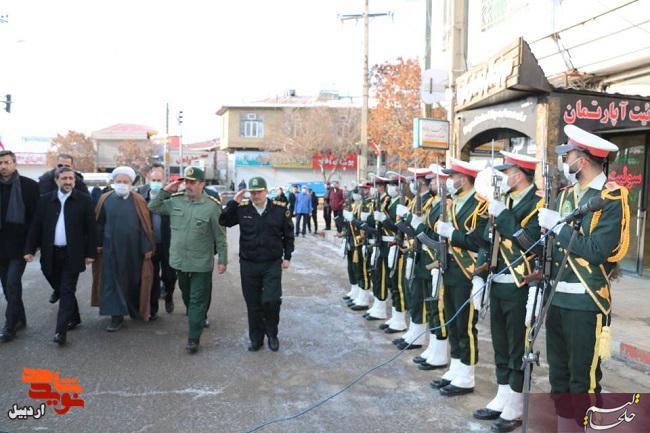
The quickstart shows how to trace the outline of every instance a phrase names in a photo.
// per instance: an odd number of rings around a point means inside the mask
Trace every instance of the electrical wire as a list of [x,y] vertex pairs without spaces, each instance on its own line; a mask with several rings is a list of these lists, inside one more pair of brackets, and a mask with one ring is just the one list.
[[[353,386],[375,371],[391,363],[402,355],[410,346],[410,344],[390,358],[378,365],[366,371],[355,379],[336,392],[294,415],[278,418],[262,423],[245,433],[254,433],[266,427],[271,425],[294,420],[310,412],[332,400],[345,392]],[[474,295],[469,298],[459,307],[457,311],[448,321],[441,325],[432,327],[422,332],[415,337],[414,341],[421,336],[428,332],[434,331],[452,323],[471,301],[473,296],[478,296],[486,289],[487,281]],[[523,260],[525,256],[544,241],[551,235],[552,230],[544,234],[533,244],[518,258],[510,264],[514,266]],[[502,274],[510,268],[507,266],[491,276],[493,278]]]

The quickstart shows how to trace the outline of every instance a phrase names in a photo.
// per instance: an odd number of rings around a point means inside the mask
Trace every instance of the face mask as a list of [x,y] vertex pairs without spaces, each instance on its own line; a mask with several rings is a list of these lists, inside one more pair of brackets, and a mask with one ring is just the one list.
[[501,194],[505,194],[509,192],[512,188],[509,184],[508,181],[508,176],[504,176],[506,177],[503,177],[501,182],[500,189]]
[[577,162],[579,160],[583,158],[579,158],[572,162],[574,163],[569,164],[565,162],[563,164],[563,173],[569,184],[574,184],[578,181],[577,176],[581,169],[579,169],[575,171],[571,171],[571,166]]
[[151,191],[155,193],[159,192],[162,188],[163,185],[162,182],[153,181],[149,183],[150,189]]
[[398,189],[396,185],[389,185],[387,189],[387,192],[390,197],[394,198],[398,196],[399,194]]
[[409,186],[409,188],[412,194],[417,194],[418,192],[418,185],[415,183],[410,183]]
[[352,195],[352,199],[355,201],[357,201],[361,199],[361,195],[357,193],[353,193]]
[[446,188],[451,195],[455,195],[458,191],[458,188],[457,188],[453,179],[450,178],[446,180]]
[[374,197],[375,197],[377,193],[377,189],[375,187],[371,187],[369,190],[369,196]]
[[118,196],[123,197],[127,196],[130,190],[130,189],[129,185],[121,183],[117,183],[112,185],[112,187],[115,192]]

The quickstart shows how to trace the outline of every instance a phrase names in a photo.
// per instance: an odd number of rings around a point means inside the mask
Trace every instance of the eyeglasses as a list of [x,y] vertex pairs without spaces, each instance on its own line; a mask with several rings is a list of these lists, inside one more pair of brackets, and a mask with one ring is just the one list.
[[63,168],[63,167],[67,168],[71,168],[71,165],[65,164],[57,164],[57,168]]

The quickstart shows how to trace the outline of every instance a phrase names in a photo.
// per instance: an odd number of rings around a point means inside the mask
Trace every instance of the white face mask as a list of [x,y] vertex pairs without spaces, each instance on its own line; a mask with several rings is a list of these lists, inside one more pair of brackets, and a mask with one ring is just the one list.
[[369,190],[369,196],[371,197],[375,197],[377,194],[377,189],[375,187],[371,187]]
[[410,183],[409,186],[409,188],[412,194],[417,194],[419,189],[418,186],[418,184],[414,183]]
[[500,189],[501,194],[505,194],[509,192],[512,188],[509,184],[508,181],[508,176],[504,176],[506,177],[503,177],[501,182]]
[[113,185],[112,183],[112,188],[118,196],[123,197],[127,196],[129,194],[130,190],[130,186],[126,184],[120,183],[114,183]]
[[455,195],[458,191],[458,189],[455,185],[455,183],[453,179],[452,178],[448,178],[446,181],[446,188],[451,195]]
[[583,158],[578,158],[575,160],[570,164],[566,162],[563,163],[562,167],[564,176],[571,185],[575,184],[578,181],[577,176],[578,174],[581,170],[581,168],[575,171],[576,172],[571,172],[571,166],[577,162],[579,160]]
[[388,185],[387,192],[390,197],[394,198],[398,196],[399,195],[399,191],[397,186],[395,185]]
[[355,201],[357,201],[361,199],[361,194],[357,193],[352,193],[352,199]]

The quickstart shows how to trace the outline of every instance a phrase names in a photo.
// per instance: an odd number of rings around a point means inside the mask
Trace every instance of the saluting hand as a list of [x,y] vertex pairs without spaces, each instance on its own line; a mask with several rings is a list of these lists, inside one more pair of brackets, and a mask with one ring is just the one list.
[[239,191],[238,191],[236,195],[234,196],[233,200],[235,200],[238,204],[241,203],[245,193],[248,192],[248,189],[243,189]]
[[176,180],[166,185],[163,189],[164,190],[172,193],[177,192],[179,187],[182,182],[181,180]]

